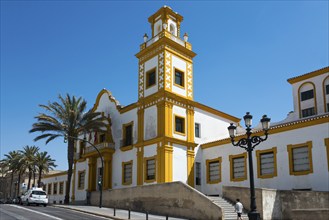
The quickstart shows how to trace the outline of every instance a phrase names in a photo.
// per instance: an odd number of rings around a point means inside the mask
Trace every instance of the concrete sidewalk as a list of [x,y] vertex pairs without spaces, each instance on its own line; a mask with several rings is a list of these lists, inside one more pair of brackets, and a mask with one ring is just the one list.
[[[68,205],[51,205],[55,207],[69,209],[86,213],[113,219],[118,220],[124,220],[129,219],[128,214],[129,216],[128,210],[116,209],[114,217],[114,209],[105,207],[100,208],[96,206],[88,206]],[[146,220],[146,213],[137,212],[131,211],[130,214],[130,219],[137,220]],[[166,220],[166,216],[161,216],[148,214],[148,220]],[[169,220],[185,220],[187,219],[178,218],[168,217]]]

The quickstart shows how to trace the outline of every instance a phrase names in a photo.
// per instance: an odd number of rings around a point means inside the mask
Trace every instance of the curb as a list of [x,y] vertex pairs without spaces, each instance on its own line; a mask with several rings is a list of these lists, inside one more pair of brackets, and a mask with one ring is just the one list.
[[61,208],[66,209],[68,209],[84,213],[89,214],[95,215],[98,216],[112,219],[117,220],[127,220],[125,219],[119,218],[112,216],[102,214],[89,211],[78,209],[76,209],[72,207],[65,206],[61,206],[53,205],[53,207]]

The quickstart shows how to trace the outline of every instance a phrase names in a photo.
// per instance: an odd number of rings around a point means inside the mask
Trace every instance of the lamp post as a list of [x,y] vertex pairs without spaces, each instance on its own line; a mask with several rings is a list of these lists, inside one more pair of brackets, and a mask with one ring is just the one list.
[[97,152],[101,160],[101,170],[99,174],[98,184],[100,189],[99,207],[100,208],[102,208],[102,200],[103,182],[103,177],[104,163],[103,158],[100,152],[96,146],[86,139],[86,135],[84,133],[84,137],[83,139],[81,138],[69,136],[65,135],[64,138],[64,142],[66,142],[67,137],[72,138],[76,140],[79,140],[87,143],[91,145]]
[[252,116],[248,111],[244,117],[243,117],[245,122],[246,130],[246,136],[248,137],[240,139],[237,143],[234,143],[234,138],[236,134],[236,127],[232,122],[228,128],[228,129],[232,144],[236,146],[240,147],[244,149],[248,152],[249,172],[250,184],[250,211],[248,214],[249,219],[252,220],[260,220],[260,215],[257,211],[255,194],[254,179],[253,167],[252,152],[254,148],[262,142],[266,140],[267,140],[268,135],[268,131],[270,127],[270,118],[269,118],[265,115],[264,114],[261,120],[260,120],[262,124],[262,128],[264,132],[265,136],[264,138],[254,135],[253,137],[252,134],[251,128],[252,122]]

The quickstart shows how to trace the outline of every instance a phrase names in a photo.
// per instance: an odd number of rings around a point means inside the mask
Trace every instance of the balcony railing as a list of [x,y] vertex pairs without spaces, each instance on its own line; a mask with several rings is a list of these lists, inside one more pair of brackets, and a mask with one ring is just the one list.
[[[111,149],[115,149],[115,147],[114,143],[102,142],[104,143],[95,144],[95,148],[96,146],[98,150],[109,148]],[[85,150],[85,153],[88,153],[96,151],[94,147],[92,146],[87,146]]]
[[140,45],[140,49],[141,51],[145,49],[147,47],[158,41],[160,39],[166,37],[164,38],[168,38],[177,43],[190,50],[192,50],[192,45],[189,43],[184,41],[178,37],[177,37],[169,32],[164,30],[165,31],[162,31],[157,35],[152,38],[146,42]]

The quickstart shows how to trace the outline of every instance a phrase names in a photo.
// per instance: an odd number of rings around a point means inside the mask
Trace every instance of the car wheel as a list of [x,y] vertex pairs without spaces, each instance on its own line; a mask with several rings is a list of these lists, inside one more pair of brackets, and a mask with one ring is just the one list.
[[36,204],[36,206],[39,206],[39,204]]
[[46,204],[42,205],[45,207],[48,205]]

